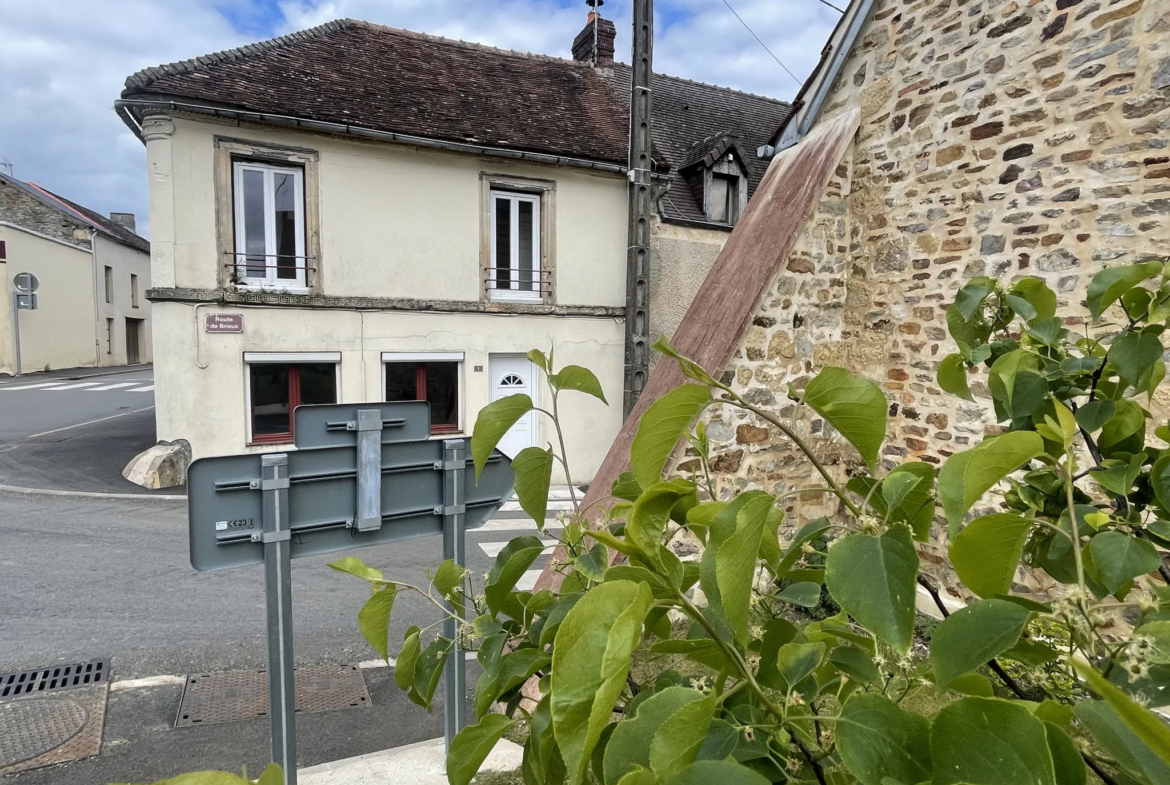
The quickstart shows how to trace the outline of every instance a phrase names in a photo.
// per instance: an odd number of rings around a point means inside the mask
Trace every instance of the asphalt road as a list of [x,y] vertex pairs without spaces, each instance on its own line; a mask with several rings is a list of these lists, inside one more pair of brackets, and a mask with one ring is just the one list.
[[[185,502],[139,499],[104,499],[0,494],[0,674],[56,663],[111,657],[112,680],[265,667],[266,653],[263,568],[259,566],[197,574],[188,564]],[[102,756],[16,775],[12,781],[26,785],[57,782],[86,785],[118,781],[151,781],[202,767],[257,771],[267,752],[267,723],[259,720],[192,728],[173,728],[182,686],[167,686],[111,693]],[[430,715],[407,701],[393,685],[391,669],[365,670],[373,707],[298,717],[301,766],[367,753],[441,735],[441,709]],[[362,581],[326,567],[338,554],[293,561],[293,606],[296,664],[352,664],[377,658],[357,629],[356,614],[369,593]],[[353,552],[391,577],[425,586],[427,569],[441,562],[441,539],[430,537]],[[396,602],[390,635],[392,655],[406,627],[438,619],[434,606],[404,591]],[[468,534],[468,564],[479,581],[492,564],[480,543],[500,544],[526,531],[496,531]],[[473,662],[469,667],[469,684],[477,678]]]

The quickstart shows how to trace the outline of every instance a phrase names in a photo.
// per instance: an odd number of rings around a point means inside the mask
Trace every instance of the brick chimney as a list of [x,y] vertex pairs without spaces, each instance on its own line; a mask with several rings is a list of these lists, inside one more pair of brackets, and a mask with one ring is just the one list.
[[585,0],[591,9],[585,26],[572,43],[572,53],[574,60],[589,63],[599,68],[611,68],[614,62],[616,29],[612,21],[601,18],[598,8],[604,4],[604,0]]
[[129,213],[111,212],[109,217],[112,222],[119,225],[133,233],[136,233],[136,223],[135,214]]

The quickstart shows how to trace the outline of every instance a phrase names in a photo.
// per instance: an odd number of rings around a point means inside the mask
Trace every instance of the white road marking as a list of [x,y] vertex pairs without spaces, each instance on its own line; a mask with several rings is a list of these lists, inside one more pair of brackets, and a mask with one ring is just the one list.
[[[483,525],[472,529],[468,529],[468,533],[511,531],[537,531],[536,523],[530,519],[495,519],[487,522]],[[549,521],[545,527],[545,531],[564,528],[559,522]]]
[[527,570],[517,582],[515,589],[521,591],[531,591],[534,587],[541,574],[543,573],[543,569],[535,569],[531,570]]
[[130,415],[148,411],[154,408],[152,405],[141,409],[108,416],[85,422],[34,434],[23,438],[26,439],[32,439],[51,434],[82,427]]
[[[508,543],[506,542],[489,542],[487,543],[480,543],[479,546],[488,557],[493,558],[497,557],[502,550]],[[558,543],[556,540],[542,539],[542,543],[547,546],[542,552],[543,555],[551,554]]]
[[114,384],[110,384],[93,388],[89,391],[104,391],[127,387],[131,387],[142,383],[142,381],[136,381],[134,382],[123,382]]
[[149,392],[154,390],[155,386],[151,383],[150,385],[142,387],[126,390],[128,392]]
[[357,667],[362,670],[369,669],[375,669],[394,666],[396,662],[395,658],[391,657],[386,660],[379,659],[363,661],[358,663]]
[[0,387],[0,391],[7,391],[24,390],[40,388],[49,388],[61,384],[61,381],[49,382]]
[[96,386],[101,384],[101,382],[83,382],[81,383],[69,384],[61,386],[57,386],[46,388],[55,391],[60,391],[76,389]]

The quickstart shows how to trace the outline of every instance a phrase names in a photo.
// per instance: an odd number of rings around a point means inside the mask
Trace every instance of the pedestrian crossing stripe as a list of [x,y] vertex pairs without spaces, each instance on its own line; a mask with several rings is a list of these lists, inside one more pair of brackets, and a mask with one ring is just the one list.
[[9,386],[0,386],[0,392],[29,390],[48,391],[57,391],[80,390],[86,392],[117,390],[124,392],[153,392],[155,387],[152,380],[140,380],[133,382],[125,382],[113,384],[104,384],[100,382],[48,382]]

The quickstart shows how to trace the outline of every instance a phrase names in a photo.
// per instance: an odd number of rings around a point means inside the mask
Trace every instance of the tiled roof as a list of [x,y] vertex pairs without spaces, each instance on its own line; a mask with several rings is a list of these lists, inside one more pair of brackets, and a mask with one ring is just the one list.
[[150,250],[149,241],[126,228],[120,224],[97,212],[81,206],[34,183],[28,183],[33,189],[48,198],[50,202],[57,201],[57,208],[73,214],[118,242],[149,254]]
[[[253,45],[141,71],[127,78],[123,98],[189,100],[242,110],[282,115],[491,148],[519,150],[625,165],[627,161],[629,67],[618,63],[613,70],[599,70],[577,61],[503,50],[346,19]],[[738,131],[747,150],[765,143],[790,109],[784,102],[655,74],[653,156],[676,173],[693,143],[722,132]],[[663,208],[669,217],[702,221],[704,216],[683,182],[673,187]],[[767,164],[750,159],[750,190],[754,190]]]
[[128,78],[123,97],[170,96],[214,102],[218,105],[491,147],[516,149],[625,164],[628,129],[602,76],[587,64],[556,58],[513,52],[410,32],[354,20],[340,20],[274,40],[175,64],[147,69]]
[[[749,197],[753,194],[767,168],[768,162],[759,160],[753,152],[760,146],[767,144],[775,130],[792,109],[788,103],[774,99],[656,73],[653,78],[651,131],[656,151],[664,157],[673,174],[688,165],[692,148],[713,136],[738,134],[749,173]],[[695,221],[707,221],[702,209],[681,177],[676,177],[674,184],[663,201],[663,217]],[[622,97],[627,108],[631,73],[630,66],[616,63],[611,81],[617,95]]]

